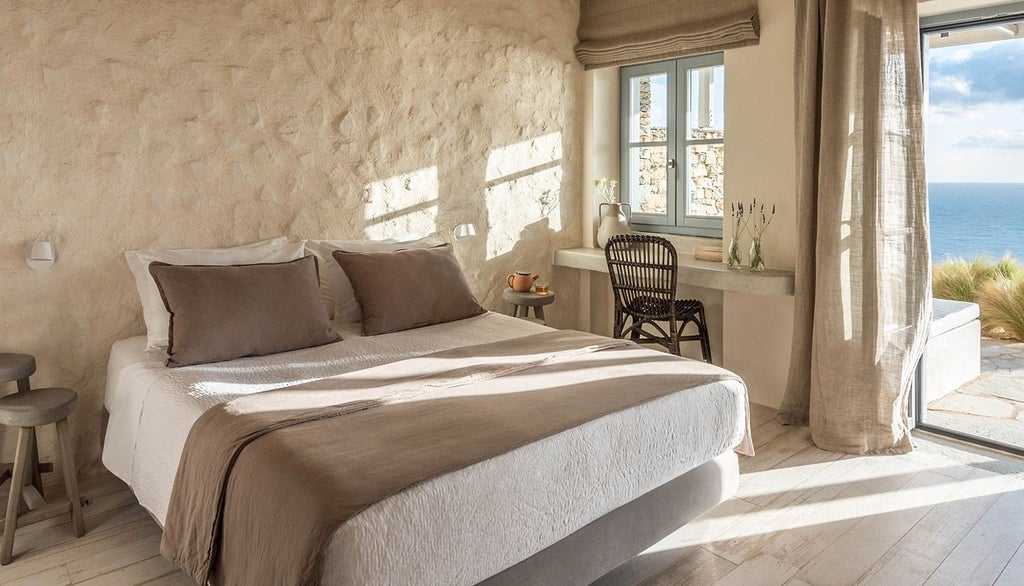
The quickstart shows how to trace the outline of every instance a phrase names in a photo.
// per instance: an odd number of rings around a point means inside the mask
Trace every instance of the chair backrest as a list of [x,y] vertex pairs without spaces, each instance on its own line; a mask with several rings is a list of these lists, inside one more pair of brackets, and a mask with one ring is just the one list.
[[664,315],[670,311],[675,299],[677,267],[677,253],[671,242],[662,237],[644,234],[620,234],[612,237],[605,246],[605,254],[612,286],[617,306],[629,313],[651,318]]

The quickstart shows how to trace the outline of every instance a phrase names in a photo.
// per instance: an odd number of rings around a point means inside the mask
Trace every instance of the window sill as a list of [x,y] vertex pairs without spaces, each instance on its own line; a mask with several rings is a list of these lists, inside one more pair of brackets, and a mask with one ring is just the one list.
[[[696,286],[711,289],[757,295],[793,296],[794,290],[794,272],[772,269],[757,273],[742,269],[730,269],[723,263],[694,260],[692,254],[679,253],[677,282],[682,285]],[[554,265],[559,266],[604,273],[608,273],[604,250],[597,248],[576,248],[555,250]]]

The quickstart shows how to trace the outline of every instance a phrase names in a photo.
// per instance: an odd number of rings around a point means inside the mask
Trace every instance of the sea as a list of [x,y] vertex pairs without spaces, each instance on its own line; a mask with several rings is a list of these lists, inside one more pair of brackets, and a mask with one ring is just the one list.
[[1024,183],[928,183],[932,263],[939,263],[946,259],[958,257],[972,259],[983,255],[996,260],[1007,253],[1024,262]]

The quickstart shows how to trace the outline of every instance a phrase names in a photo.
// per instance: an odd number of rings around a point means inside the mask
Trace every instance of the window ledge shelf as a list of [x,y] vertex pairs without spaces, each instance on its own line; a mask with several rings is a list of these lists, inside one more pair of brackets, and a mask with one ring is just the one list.
[[[772,269],[759,273],[742,270],[730,269],[721,263],[695,260],[691,255],[679,253],[677,280],[678,284],[756,295],[792,296],[794,292],[794,272]],[[608,270],[603,249],[595,248],[576,248],[555,250],[554,265],[559,266],[608,274]]]

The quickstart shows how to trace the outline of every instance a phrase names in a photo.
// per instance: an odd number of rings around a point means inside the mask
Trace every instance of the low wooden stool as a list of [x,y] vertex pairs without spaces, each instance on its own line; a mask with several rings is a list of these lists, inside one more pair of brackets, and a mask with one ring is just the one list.
[[[555,301],[555,296],[554,291],[550,291],[546,294],[539,294],[532,291],[522,292],[515,291],[511,288],[506,288],[503,292],[503,299],[512,304],[511,316],[516,317],[520,317],[545,324],[544,306],[551,304]],[[529,318],[529,309],[533,307],[534,318]],[[521,316],[517,315],[521,312]]]
[[[18,392],[22,392],[30,389],[29,377],[36,372],[36,363],[34,357],[26,354],[6,353],[0,353],[0,383],[16,381]],[[51,463],[39,463],[37,444],[33,440],[30,459],[31,463],[31,484],[40,498],[44,497],[42,478],[42,474],[54,471]],[[10,477],[13,463],[0,464],[0,485]],[[27,497],[32,498],[33,494]]]
[[[0,425],[19,427],[17,450],[13,470],[13,477],[3,527],[2,541],[0,541],[0,565],[7,565],[11,560],[15,528],[70,512],[76,536],[84,535],[85,529],[78,489],[73,453],[67,418],[77,408],[77,396],[74,391],[64,388],[43,388],[20,391],[0,398]],[[23,489],[32,488],[25,486],[35,434],[35,427],[55,423],[68,501],[49,504],[44,502],[29,503],[29,512],[19,516],[19,508]]]

